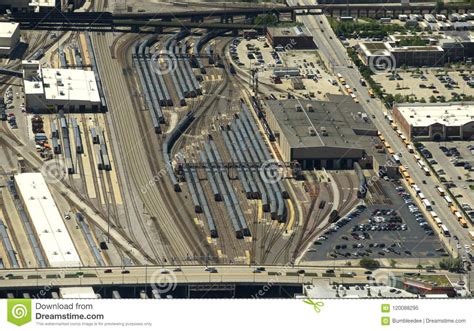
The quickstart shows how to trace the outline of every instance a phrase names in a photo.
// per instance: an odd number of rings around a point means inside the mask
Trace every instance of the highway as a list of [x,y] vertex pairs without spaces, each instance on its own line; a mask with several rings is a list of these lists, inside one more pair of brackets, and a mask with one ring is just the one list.
[[[384,136],[386,140],[392,147],[394,151],[402,153],[402,163],[408,170],[412,178],[429,200],[434,202],[433,209],[449,229],[452,236],[457,236],[462,246],[466,244],[471,245],[467,230],[462,228],[450,211],[445,202],[436,192],[435,188],[436,182],[434,176],[426,176],[417,163],[397,134],[391,127],[389,122],[384,117],[384,105],[378,100],[374,99],[370,100],[368,93],[368,87],[364,87],[360,83],[361,74],[352,62],[347,54],[346,50],[332,30],[328,20],[325,16],[305,16],[299,18],[308,28],[311,32],[322,56],[327,65],[335,74],[340,73],[351,87],[356,87],[357,91],[355,93],[368,115],[376,117],[373,120],[378,129]],[[446,241],[451,247],[455,247],[456,244],[452,237]],[[296,0],[287,0],[291,4],[295,4]],[[303,0],[303,3],[310,4],[309,0]],[[442,235],[440,236],[443,240],[447,240]],[[458,253],[454,249],[455,256]],[[422,183],[425,179],[426,184]]]

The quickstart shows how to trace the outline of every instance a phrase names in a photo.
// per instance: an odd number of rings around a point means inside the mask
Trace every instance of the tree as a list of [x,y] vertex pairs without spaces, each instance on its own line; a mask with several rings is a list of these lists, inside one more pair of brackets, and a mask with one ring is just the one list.
[[376,269],[380,267],[380,263],[376,260],[368,258],[362,258],[359,263],[361,267],[368,269]]
[[444,1],[442,0],[438,0],[436,1],[436,5],[435,9],[436,13],[440,13],[445,7],[444,5]]
[[451,258],[445,258],[441,260],[439,264],[440,268],[445,270],[452,271],[456,271],[461,269],[462,267],[462,262],[461,258],[457,257],[458,258],[453,258],[449,257]]

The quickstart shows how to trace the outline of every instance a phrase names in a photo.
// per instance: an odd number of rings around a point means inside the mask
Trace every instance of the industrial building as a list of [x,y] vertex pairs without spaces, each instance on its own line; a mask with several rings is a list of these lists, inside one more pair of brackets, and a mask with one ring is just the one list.
[[316,45],[311,35],[305,27],[299,26],[293,27],[268,27],[267,30],[266,36],[269,42],[277,51],[290,50],[296,50],[315,49]]
[[45,12],[50,11],[55,8],[62,9],[66,8],[70,4],[77,5],[83,0],[0,0],[0,10],[4,11],[7,9],[13,12]]
[[42,68],[38,61],[23,61],[23,82],[25,94],[25,104],[27,111],[36,113],[56,111],[62,109],[69,112],[84,112],[89,111],[96,112],[100,110],[101,100],[98,87],[95,76],[93,71],[89,71],[76,69],[66,69]]
[[363,168],[373,165],[372,151],[378,140],[378,131],[364,111],[360,104],[354,102],[350,96],[336,95],[327,95],[328,101],[290,99],[286,100],[268,100],[267,121],[279,145],[284,162],[298,161],[304,169],[351,169],[355,161],[359,162]]
[[429,103],[423,104],[417,103],[415,104],[402,104],[394,105],[393,110],[393,117],[400,129],[409,140],[433,140],[437,141],[449,139],[470,139],[474,138],[474,103]]
[[42,173],[23,173],[14,176],[15,185],[26,212],[33,226],[35,234],[39,239],[43,253],[51,267],[77,267],[82,265],[78,253],[76,249],[54,200],[47,185]]
[[10,22],[0,22],[0,56],[5,57],[9,57],[12,52],[18,44],[20,40],[20,29],[18,23]]
[[363,62],[367,65],[379,63],[389,63],[390,66],[399,67],[404,66],[429,66],[434,67],[439,66],[443,66],[445,62],[443,48],[437,45],[417,46],[397,46],[387,42],[361,42],[359,45],[359,52],[363,58]]

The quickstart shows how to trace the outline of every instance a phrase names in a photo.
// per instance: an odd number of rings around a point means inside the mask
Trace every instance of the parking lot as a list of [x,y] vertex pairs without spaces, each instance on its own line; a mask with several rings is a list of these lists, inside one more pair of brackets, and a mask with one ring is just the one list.
[[419,71],[412,70],[408,71],[399,70],[395,75],[388,73],[378,74],[373,76],[374,80],[381,85],[385,92],[394,95],[398,94],[411,97],[415,101],[419,101],[423,98],[426,102],[430,102],[430,98],[435,98],[439,101],[448,101],[454,98],[458,98],[466,95],[471,96],[474,92],[474,80],[472,74],[468,71],[451,71],[447,72],[442,69],[423,69]]
[[[265,38],[261,38],[249,40],[242,40],[238,46],[232,46],[230,50],[233,60],[238,66],[247,70],[254,69],[258,69],[258,73],[259,81],[276,87],[285,91],[291,91],[305,97],[315,99],[323,100],[326,93],[338,94],[342,94],[341,90],[334,79],[320,64],[319,57],[315,51],[292,50],[276,51],[270,46]],[[275,67],[283,68],[297,67],[300,71],[301,82],[305,85],[303,89],[295,89],[290,78],[281,77],[281,81],[273,81],[271,78]],[[276,95],[277,98],[286,98],[286,95]]]
[[401,257],[418,259],[435,258],[447,255],[434,230],[420,211],[411,197],[402,186],[395,186],[390,182],[380,179],[380,183],[392,203],[388,205],[381,205],[359,206],[357,210],[342,218],[331,226],[322,236],[316,239],[313,245],[303,259],[309,261],[316,260],[359,259],[363,257],[374,258],[396,259]]
[[465,210],[474,217],[474,213],[473,209],[474,205],[474,144],[464,141],[456,142],[425,142],[424,144],[428,150],[432,153],[433,158],[429,161],[439,176],[441,181],[450,189],[453,194],[460,202]]

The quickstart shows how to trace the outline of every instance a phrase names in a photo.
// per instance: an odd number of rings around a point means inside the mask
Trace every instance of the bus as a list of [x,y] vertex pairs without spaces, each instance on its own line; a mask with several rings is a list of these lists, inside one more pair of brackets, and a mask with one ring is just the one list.
[[431,211],[432,209],[431,203],[430,203],[428,199],[426,199],[426,198],[422,200],[423,203],[426,209],[426,210]]
[[397,130],[398,127],[397,126],[395,123],[391,122],[391,125],[392,129]]
[[414,190],[417,194],[421,192],[420,187],[419,189],[418,184],[417,186],[416,184],[412,186]]
[[474,240],[474,231],[469,231],[469,236],[471,240]]
[[403,171],[405,172],[402,172],[402,176],[405,178],[410,178],[410,176],[408,172],[407,171]]
[[446,192],[445,191],[442,187],[438,186],[436,186],[436,188],[440,196],[445,196]]
[[414,157],[416,161],[420,161],[421,160],[420,156],[419,156],[415,154],[414,153]]
[[406,168],[402,165],[400,165],[399,168],[399,172],[402,173],[406,171]]
[[444,199],[447,203],[449,205],[447,206],[452,206],[453,204],[453,202],[449,196],[445,196]]
[[440,227],[445,237],[450,237],[450,234],[448,229],[443,223]]
[[402,164],[401,163],[400,159],[398,155],[394,154],[392,157],[394,161],[398,164]]
[[454,214],[458,221],[462,218],[462,214],[458,211],[457,211],[455,212],[454,213]]
[[370,89],[369,88],[368,93],[370,97],[371,98],[375,98],[375,95],[372,89]]
[[414,149],[412,145],[408,144],[407,146],[409,153],[414,153]]
[[396,132],[400,137],[402,134],[403,134],[401,130],[397,129]]
[[389,148],[391,147],[389,143],[385,141],[384,143],[384,147],[388,149]]
[[428,168],[429,167],[424,166],[422,169],[424,172],[426,176],[430,176],[430,172]]
[[450,211],[454,214],[459,211],[452,205],[448,208],[450,208]]
[[401,133],[400,137],[402,141],[406,144],[407,144],[407,140],[405,136],[402,134]]
[[393,118],[389,115],[387,115],[387,120],[391,123],[393,123]]
[[409,177],[407,178],[406,179],[409,185],[414,185],[414,181]]
[[422,201],[426,199],[425,195],[420,191],[418,194],[419,197]]
[[443,225],[442,221],[437,217],[435,218],[434,219],[434,220],[436,223],[438,227],[442,227],[440,226]]
[[394,155],[395,154],[393,150],[390,148],[388,148],[387,151],[389,154]]

